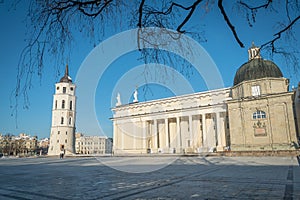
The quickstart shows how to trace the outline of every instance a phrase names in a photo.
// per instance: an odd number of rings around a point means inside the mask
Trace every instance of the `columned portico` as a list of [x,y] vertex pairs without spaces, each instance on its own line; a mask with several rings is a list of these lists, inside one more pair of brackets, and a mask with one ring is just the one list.
[[[114,123],[120,126],[127,124],[127,125],[133,133],[132,135],[122,132],[122,128],[116,129],[117,138],[115,137],[115,144],[121,144],[120,147],[113,148],[120,153],[192,153],[198,153],[218,150],[223,151],[226,143],[225,138],[225,131],[224,114],[226,111],[223,100],[229,96],[229,90],[225,89],[218,91],[222,94],[217,101],[214,99],[215,106],[208,103],[212,103],[213,92],[195,94],[187,99],[183,97],[174,99],[170,98],[164,100],[132,104],[127,105],[114,108],[119,115],[115,115],[113,119]],[[155,107],[156,103],[161,104],[173,104],[182,106],[177,110],[156,112]],[[122,110],[126,110],[131,109],[132,117],[127,116],[122,114]],[[132,113],[134,105],[141,112]],[[208,101],[207,106],[200,106]],[[131,142],[126,141],[131,139]],[[188,102],[193,100],[193,102]]]

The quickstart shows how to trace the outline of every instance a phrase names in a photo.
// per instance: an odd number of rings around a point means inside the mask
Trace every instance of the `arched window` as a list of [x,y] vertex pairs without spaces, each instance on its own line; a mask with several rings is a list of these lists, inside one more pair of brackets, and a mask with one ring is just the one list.
[[70,126],[72,122],[72,118],[70,116],[69,120],[69,124]]
[[265,119],[266,117],[266,113],[264,111],[258,110],[257,111],[253,113],[253,119]]
[[65,107],[65,100],[62,100],[62,109],[66,108]]
[[72,110],[72,101],[70,101],[70,110]]
[[65,123],[64,122],[64,118],[62,116],[61,118],[61,124]]

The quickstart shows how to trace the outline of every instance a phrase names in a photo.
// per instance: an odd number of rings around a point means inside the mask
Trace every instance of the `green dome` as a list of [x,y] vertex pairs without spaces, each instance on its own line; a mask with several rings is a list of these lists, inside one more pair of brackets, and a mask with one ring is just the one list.
[[277,77],[275,78],[283,77],[283,75],[281,71],[277,65],[271,61],[267,60],[264,60],[260,58],[255,58],[257,59],[252,59],[248,61],[248,62],[244,64],[237,70],[234,80],[234,85],[236,85],[244,81],[270,77]]

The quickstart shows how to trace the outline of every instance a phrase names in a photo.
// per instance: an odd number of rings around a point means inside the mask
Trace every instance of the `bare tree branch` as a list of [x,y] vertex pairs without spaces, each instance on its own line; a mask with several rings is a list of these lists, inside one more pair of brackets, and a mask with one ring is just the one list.
[[237,41],[240,46],[240,47],[244,48],[244,45],[239,38],[237,32],[236,33],[235,28],[232,24],[226,13],[226,12],[222,4],[223,2],[223,0],[218,0],[218,6],[220,10],[222,15],[223,15],[225,21],[229,27],[234,36],[235,40]]
[[239,1],[240,4],[251,10],[256,10],[261,8],[265,8],[265,9],[269,7],[269,6],[272,2],[274,0],[266,0],[268,1],[264,4],[253,7],[250,6],[242,1]]
[[140,28],[142,27],[142,20],[143,12],[143,8],[145,1],[146,0],[141,0],[141,2],[139,8],[139,17],[137,26]]
[[[185,33],[185,31],[181,28],[189,21],[198,5],[204,0],[197,0],[190,6],[184,6],[175,2],[172,2],[168,8],[164,10],[158,10],[151,8],[143,8],[145,1],[146,0],[142,0],[140,4],[139,11],[139,21],[138,26],[141,27],[142,27],[142,13],[146,11],[148,16],[157,16],[162,15],[166,16],[171,14],[174,10],[174,8],[179,8],[184,10],[189,11],[189,12],[179,25],[177,26],[176,30],[180,33]],[[158,23],[159,25],[159,27],[165,27],[162,23]],[[159,22],[158,18],[156,18],[156,23]],[[148,24],[143,23],[146,25]]]
[[300,18],[300,15],[298,16],[293,20],[284,28],[278,32],[274,34],[274,38],[271,40],[267,42],[262,45],[261,44],[261,48],[270,44],[272,48],[272,51],[275,52],[275,47],[274,43],[281,38],[281,35],[291,28]]
[[[193,33],[194,30],[185,27],[195,14],[202,11],[206,13],[208,6],[217,6],[223,18],[234,37],[233,41],[238,43],[243,48],[244,44],[240,38],[240,33],[237,32],[238,27],[233,24],[230,13],[226,11],[223,4],[223,0],[214,1],[206,0],[194,0],[189,3],[184,1],[166,0],[157,1],[154,5],[153,1],[139,0],[128,1],[120,0],[33,0],[29,2],[28,17],[28,24],[30,28],[29,37],[26,45],[21,53],[18,65],[18,71],[16,88],[12,95],[15,100],[14,108],[18,107],[18,99],[23,98],[25,108],[29,107],[28,90],[32,87],[31,82],[33,75],[41,76],[46,58],[56,62],[53,68],[59,76],[59,68],[69,55],[75,38],[81,33],[91,42],[95,36],[99,38],[96,43],[94,38],[94,45],[102,40],[101,36],[105,34],[108,26],[110,27],[115,26],[118,32],[122,30],[118,25],[125,24],[126,28],[140,28],[138,35],[138,44],[149,43],[154,47],[152,51],[142,50],[141,54],[145,62],[157,61],[158,62],[167,62],[177,64],[177,61],[171,60],[172,55],[159,50],[159,44],[155,44],[155,40],[150,40],[146,37],[152,37],[151,33],[144,33],[142,28],[149,27],[157,27],[175,30],[176,34],[170,35],[175,40],[182,36],[180,34],[193,34],[194,39],[196,35],[198,41],[203,41],[203,33],[206,29],[198,29]],[[288,1],[290,0],[280,1],[266,0],[261,3],[247,3],[243,0],[227,1],[232,7],[236,6],[246,12],[246,16],[242,17],[247,19],[250,27],[256,22],[256,12],[276,11],[280,7],[283,18],[278,22],[272,21],[273,24],[287,24],[270,39],[260,46],[276,54],[284,55],[286,57],[290,55],[281,48],[279,41],[282,41],[286,35],[288,42],[290,38],[297,40],[292,29],[298,23],[300,16],[300,6],[298,0]],[[285,7],[278,6],[283,2],[285,3]],[[298,59],[292,59],[294,64]],[[133,19],[128,23],[128,18]]]
[[178,26],[177,31],[181,33],[183,33],[186,31],[182,31],[181,28],[189,21],[195,10],[197,6],[201,1],[202,0],[198,0],[189,8],[190,10],[190,11],[186,17],[180,25]]

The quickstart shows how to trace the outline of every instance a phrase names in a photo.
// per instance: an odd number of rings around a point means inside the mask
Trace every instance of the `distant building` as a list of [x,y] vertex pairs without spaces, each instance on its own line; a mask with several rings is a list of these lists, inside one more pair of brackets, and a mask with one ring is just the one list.
[[48,152],[48,155],[59,155],[63,149],[67,155],[75,153],[75,131],[76,109],[76,99],[75,92],[76,86],[72,83],[72,79],[69,76],[68,69],[68,65],[66,65],[65,74],[60,80],[60,82],[55,84],[55,93],[53,99],[52,118],[52,122],[50,134],[50,144]]
[[38,148],[40,152],[38,152],[42,155],[48,154],[48,150],[50,141],[49,138],[44,138],[38,141]]
[[8,135],[1,135],[0,140],[0,150],[3,155],[7,155],[7,156],[11,155],[16,156],[29,156],[34,155],[36,154],[37,146],[37,136],[31,136],[24,133],[22,133],[18,135],[20,136]]
[[78,154],[110,154],[112,151],[112,139],[105,136],[84,136],[84,135],[80,133],[76,133],[76,139],[75,146],[77,155]]

